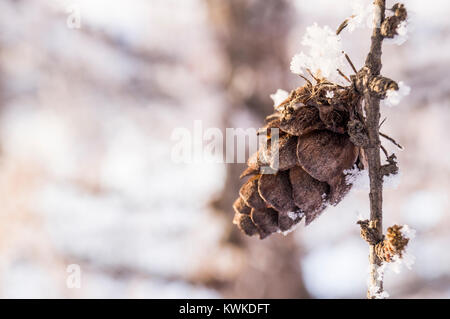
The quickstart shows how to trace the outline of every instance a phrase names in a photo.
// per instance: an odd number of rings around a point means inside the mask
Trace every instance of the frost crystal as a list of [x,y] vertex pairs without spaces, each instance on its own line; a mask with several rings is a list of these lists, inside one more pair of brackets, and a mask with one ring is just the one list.
[[400,273],[403,265],[408,269],[412,269],[412,266],[415,262],[415,256],[410,253],[411,252],[405,251],[402,257],[401,258],[397,255],[393,256],[393,260],[390,264],[390,265],[392,269],[396,274]]
[[396,30],[397,31],[397,35],[394,38],[390,39],[389,38],[385,39],[388,42],[386,43],[401,45],[408,39],[408,21],[402,21],[398,26]]
[[383,100],[384,104],[390,107],[395,106],[399,104],[402,98],[410,94],[411,89],[409,86],[405,85],[403,81],[398,82],[399,90],[388,90],[386,93],[386,98]]
[[[381,285],[380,284],[382,281],[384,277],[384,273],[386,269],[387,263],[382,263],[381,266],[377,267],[376,271],[377,273],[376,283],[373,283],[369,277],[368,283],[369,296],[376,298],[374,299],[385,299],[389,297],[389,293],[386,291],[381,289]],[[369,266],[369,273],[371,269]]]
[[353,185],[352,189],[363,190],[369,190],[370,186],[370,182],[368,172],[367,170],[359,170],[356,166],[353,168],[348,170],[344,170],[343,173],[345,174],[346,184],[349,185]]
[[[384,270],[388,267],[395,273],[400,273],[403,265],[408,269],[411,269],[413,264],[415,263],[415,257],[409,250],[409,244],[402,253],[402,258],[398,255],[394,255],[390,263],[383,262],[379,270],[379,280],[383,279]],[[416,231],[407,225],[402,225],[401,232],[403,236],[410,239],[414,239]]]
[[377,272],[377,280],[381,281],[383,280],[385,271],[388,264],[385,262],[384,262],[378,267]]
[[293,220],[297,220],[298,218],[302,218],[304,215],[304,213],[300,211],[296,211],[298,212],[288,212],[287,214],[289,218]]
[[[370,179],[368,174],[368,170],[360,170],[355,166],[354,168],[342,171],[345,175],[346,183],[348,185],[353,185],[352,189],[359,190],[363,190],[365,191],[370,189]],[[383,186],[387,189],[397,189],[399,185],[401,180],[401,176],[400,172],[396,174],[391,174],[383,177]]]
[[385,299],[389,297],[390,296],[388,292],[384,290],[380,292],[380,288],[376,286],[372,286],[374,287],[370,287],[369,290],[370,295],[376,299]]
[[414,239],[415,238],[416,230],[413,229],[408,226],[410,225],[405,225],[407,224],[403,225],[401,231],[403,236],[410,239]]
[[310,58],[306,56],[303,52],[299,52],[301,53],[297,54],[292,58],[290,66],[291,72],[295,74],[303,74],[303,68],[307,69],[310,62]]
[[[403,253],[401,258],[397,255],[396,254],[393,258],[393,262],[391,264],[392,270],[396,273],[400,273],[403,264],[406,268],[411,269],[413,264],[415,263],[415,256],[411,253],[409,249],[409,245],[407,245]],[[401,229],[401,232],[403,236],[410,239],[410,242],[415,236],[416,231],[408,226],[409,225],[403,225]]]
[[372,7],[371,3],[363,0],[353,0],[351,3],[352,11],[352,15],[348,22],[347,28],[349,32],[353,32],[357,28],[367,26],[371,26],[372,20],[371,22],[372,14]]
[[309,69],[314,74],[319,77],[324,77],[330,80],[340,81],[341,79],[336,70],[344,67],[345,56],[344,55],[340,36],[336,35],[329,26],[319,27],[316,23],[306,29],[306,34],[303,39],[302,44],[310,49],[309,50],[308,55],[302,52],[294,56],[291,62],[291,71],[296,74],[304,74],[305,69]]
[[361,212],[358,212],[357,219],[357,221],[361,221],[366,219],[368,218],[365,218]]
[[284,100],[288,98],[289,94],[287,91],[280,89],[278,89],[275,93],[270,95],[270,98],[273,100],[275,108],[281,104]]

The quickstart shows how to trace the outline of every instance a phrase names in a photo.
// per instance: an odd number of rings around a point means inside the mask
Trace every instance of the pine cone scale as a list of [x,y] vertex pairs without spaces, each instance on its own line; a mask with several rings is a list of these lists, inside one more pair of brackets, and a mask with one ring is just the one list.
[[319,112],[316,107],[312,106],[305,106],[295,110],[292,115],[291,113],[286,114],[281,118],[279,128],[283,131],[289,134],[296,136],[300,136],[308,133],[315,130],[321,129],[325,129],[325,125],[320,119]]
[[293,192],[293,199],[295,204],[300,208],[303,213],[304,211],[308,220],[309,220],[308,216],[310,216],[312,212],[317,212],[321,211],[325,208],[323,204],[329,192],[329,188],[328,184],[319,181],[313,178],[300,167],[297,166],[289,171]]
[[352,167],[356,161],[358,152],[356,147],[352,144],[348,136],[342,134],[338,134],[328,131],[315,131],[298,139],[297,156],[300,164],[306,172],[319,181],[326,182],[330,180],[344,170]]
[[252,209],[251,214],[251,219],[260,231],[260,236],[263,237],[278,230],[278,213],[274,210],[270,208],[266,208],[264,209]]
[[291,212],[297,210],[294,202],[292,198],[292,188],[290,184],[289,177],[288,173],[285,171],[281,171],[275,174],[267,174],[261,175],[258,186],[259,192],[262,198],[272,207],[276,210],[281,213],[286,213]]
[[263,200],[259,194],[258,190],[258,186],[259,176],[255,176],[251,178],[241,187],[239,194],[240,196],[247,206],[253,208],[258,209],[262,209],[267,207],[267,203]]

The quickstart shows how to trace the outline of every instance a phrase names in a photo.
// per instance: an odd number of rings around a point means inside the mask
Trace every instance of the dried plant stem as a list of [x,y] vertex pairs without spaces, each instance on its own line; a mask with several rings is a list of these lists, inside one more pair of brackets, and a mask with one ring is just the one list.
[[[377,238],[378,242],[383,239],[382,222],[382,197],[383,177],[381,173],[379,126],[380,116],[380,98],[371,92],[369,85],[370,81],[375,77],[379,76],[382,66],[381,60],[383,39],[380,26],[385,17],[385,0],[374,0],[374,23],[370,51],[365,62],[365,66],[359,73],[359,81],[364,94],[366,118],[366,126],[369,139],[369,144],[364,150],[367,156],[369,169],[370,185],[370,220],[369,224]],[[377,294],[383,292],[383,281],[379,278],[378,270],[381,265],[381,261],[378,257],[375,251],[376,243],[369,243],[369,258],[370,268],[369,287],[379,287]],[[368,294],[368,298],[374,298],[374,292],[369,289]]]
[[400,149],[403,149],[403,147],[391,137],[381,132],[379,132],[379,135],[383,137],[388,140]]

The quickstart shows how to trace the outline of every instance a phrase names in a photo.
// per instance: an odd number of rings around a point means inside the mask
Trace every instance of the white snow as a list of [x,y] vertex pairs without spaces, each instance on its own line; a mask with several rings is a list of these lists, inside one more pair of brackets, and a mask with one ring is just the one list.
[[305,70],[308,69],[316,76],[320,77],[324,77],[332,81],[341,81],[341,78],[337,71],[338,68],[343,70],[345,58],[343,53],[343,49],[340,36],[336,35],[334,31],[328,26],[320,27],[316,22],[313,25],[307,28],[306,33],[303,39],[302,44],[309,49],[308,53],[301,52],[293,57],[291,64],[291,71],[295,74],[305,74]]
[[390,296],[388,292],[386,290],[380,291],[380,287],[374,285],[369,287],[369,292],[371,296],[375,297],[375,299],[385,299],[389,297]]
[[298,218],[302,218],[304,215],[304,213],[299,211],[295,212],[288,212],[288,214],[287,214],[289,218],[293,220],[297,220]]
[[386,93],[386,97],[383,101],[383,104],[388,106],[390,107],[398,105],[404,97],[409,95],[412,89],[408,86],[402,81],[401,81],[399,82],[398,83],[399,89],[397,90],[388,90]]
[[404,266],[408,269],[411,270],[416,258],[411,252],[410,247],[412,238],[415,238],[415,230],[411,228],[407,225],[403,225],[401,232],[403,236],[410,239],[410,240],[402,253],[402,258],[398,255],[394,255],[391,262],[387,263],[388,262],[383,262],[381,266],[377,269],[378,275],[378,280],[383,280],[386,270],[392,270],[394,273],[399,274]]
[[368,172],[368,170],[361,170],[356,167],[356,166],[353,168],[348,170],[344,170],[344,173],[346,177],[346,181],[347,185],[353,185],[351,189],[360,190],[369,190],[370,188],[370,182]]
[[386,43],[392,44],[401,45],[406,42],[409,36],[408,33],[408,20],[404,21],[402,21],[399,25],[396,30],[398,34],[391,39],[387,38],[385,39]]
[[410,226],[405,224],[402,228],[401,231],[402,235],[407,238],[412,239],[414,239],[416,235],[416,230],[411,228]]
[[410,239],[405,249],[402,253],[402,257],[396,254],[393,258],[393,261],[387,264],[389,268],[393,270],[396,274],[400,273],[403,266],[404,266],[410,270],[412,269],[412,266],[415,262],[415,256],[411,253],[410,248],[411,241],[415,238],[416,231],[407,225],[403,225],[401,231],[402,235],[406,238]]
[[365,27],[372,27],[372,16],[373,6],[370,1],[360,0],[352,0],[351,3],[352,13],[351,17],[348,21],[347,29],[351,34],[355,29]]
[[288,98],[289,94],[287,91],[280,89],[278,89],[275,93],[270,95],[270,98],[273,100],[275,108],[281,104],[284,100]]

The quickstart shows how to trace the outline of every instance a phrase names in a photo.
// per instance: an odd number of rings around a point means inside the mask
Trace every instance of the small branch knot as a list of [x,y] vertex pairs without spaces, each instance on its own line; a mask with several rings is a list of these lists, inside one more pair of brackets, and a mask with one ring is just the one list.
[[393,16],[386,17],[381,26],[381,35],[385,38],[394,38],[398,33],[397,34],[397,29],[401,22],[405,21],[407,18],[407,11],[403,4],[399,3],[396,3],[391,10],[395,12]]
[[387,160],[388,164],[382,165],[380,169],[380,173],[384,176],[387,176],[393,174],[393,175],[397,174],[399,169],[397,163],[395,154],[393,154],[389,156],[388,155]]
[[361,237],[370,245],[376,245],[382,241],[383,240],[379,236],[378,230],[376,228],[377,220],[361,220],[356,223],[360,225]]
[[369,85],[370,93],[382,99],[386,98],[386,92],[389,90],[397,90],[399,89],[398,84],[394,81],[388,78],[381,76],[378,76],[371,78]]
[[403,3],[398,3],[394,5],[392,9],[394,11],[394,15],[399,18],[402,20],[400,21],[405,21],[407,18],[407,11]]

